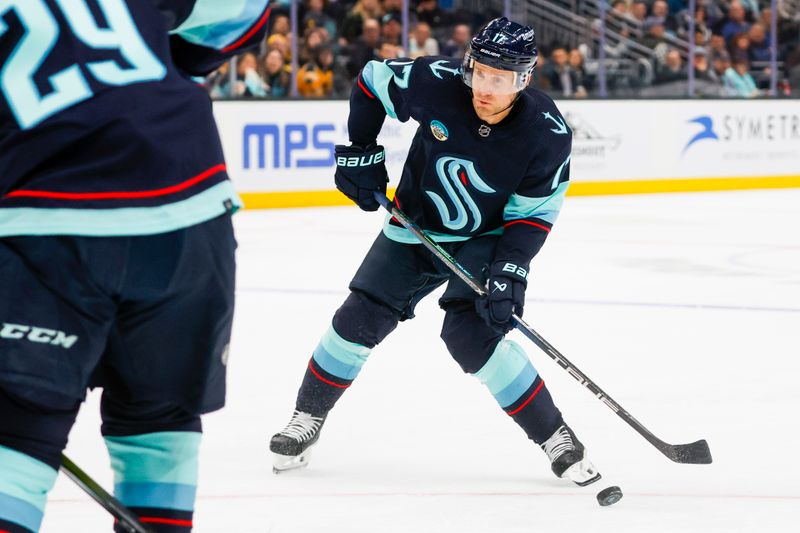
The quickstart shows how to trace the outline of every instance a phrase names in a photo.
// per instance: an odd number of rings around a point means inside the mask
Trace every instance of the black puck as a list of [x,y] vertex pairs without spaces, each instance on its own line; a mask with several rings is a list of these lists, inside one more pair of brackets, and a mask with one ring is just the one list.
[[608,506],[612,505],[616,503],[622,498],[623,494],[619,486],[610,486],[598,492],[596,497],[598,502],[601,506]]

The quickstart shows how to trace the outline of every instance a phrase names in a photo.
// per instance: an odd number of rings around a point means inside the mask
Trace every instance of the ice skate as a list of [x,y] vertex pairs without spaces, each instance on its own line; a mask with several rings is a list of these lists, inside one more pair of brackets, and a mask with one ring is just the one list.
[[559,477],[569,480],[580,486],[585,486],[595,482],[601,478],[600,474],[586,456],[584,447],[567,425],[563,423],[550,438],[541,445],[551,462],[552,471]]
[[273,453],[273,472],[277,474],[283,472],[307,466],[313,446],[318,440],[320,431],[325,421],[325,417],[315,417],[308,413],[295,410],[291,419],[285,428],[271,438],[270,449]]

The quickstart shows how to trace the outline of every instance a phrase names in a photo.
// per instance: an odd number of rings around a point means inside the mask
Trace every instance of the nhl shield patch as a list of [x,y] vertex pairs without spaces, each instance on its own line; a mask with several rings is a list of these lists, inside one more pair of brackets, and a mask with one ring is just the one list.
[[443,123],[437,120],[432,120],[430,123],[430,127],[433,135],[437,140],[441,141],[445,141],[448,139],[449,135],[448,129],[446,127]]

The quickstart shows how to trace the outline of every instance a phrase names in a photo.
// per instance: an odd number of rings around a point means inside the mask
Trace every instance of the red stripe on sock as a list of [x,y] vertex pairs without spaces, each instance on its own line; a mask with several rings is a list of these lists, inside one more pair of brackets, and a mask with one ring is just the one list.
[[539,392],[544,384],[543,379],[527,400],[515,410],[507,413],[509,416],[513,416],[523,409],[526,405],[530,403]]
[[549,233],[550,232],[550,228],[541,224],[536,223],[534,222],[523,220],[518,220],[507,223],[503,226],[506,228],[515,224],[521,224],[519,223],[531,225],[538,228],[542,229]]
[[191,178],[179,184],[165,188],[147,191],[134,191],[73,193],[48,191],[24,190],[19,190],[13,191],[6,195],[5,198],[22,197],[28,197],[45,198],[67,200],[104,200],[150,198],[172,194],[186,189],[203,181],[220,172],[225,171],[227,165],[223,164],[218,164]]
[[235,49],[239,47],[247,41],[262,27],[269,17],[271,10],[271,6],[266,9],[266,10],[259,21],[242,37],[238,40],[222,49],[222,53],[226,53]]
[[311,360],[309,362],[309,368],[314,375],[320,380],[325,383],[334,387],[338,388],[347,389],[350,385],[346,385],[338,384],[327,379],[322,376],[313,368],[313,364]]
[[139,521],[143,523],[150,523],[172,525],[180,526],[185,527],[193,527],[193,523],[192,520],[171,519],[167,518],[157,517],[139,517]]

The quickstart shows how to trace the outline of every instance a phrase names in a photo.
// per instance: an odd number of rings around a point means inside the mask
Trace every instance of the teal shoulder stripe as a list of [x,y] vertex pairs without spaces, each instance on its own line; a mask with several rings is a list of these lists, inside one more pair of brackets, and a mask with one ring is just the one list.
[[180,36],[191,43],[207,47],[221,49],[239,39],[263,15],[269,0],[197,0],[190,16],[177,28],[171,32]]
[[[46,464],[30,456],[4,446],[0,446],[0,470],[3,474],[0,478],[0,494],[13,498],[29,505],[40,513],[44,511],[47,494],[55,482],[58,472]],[[15,508],[24,509],[26,505],[15,505]],[[0,503],[0,509],[5,509],[4,505]],[[38,527],[30,529],[37,531]]]
[[164,233],[192,226],[214,218],[229,211],[229,206],[235,210],[243,206],[230,181],[226,180],[188,199],[156,207],[102,209],[48,208],[0,208],[0,237],[26,235],[127,236]]
[[122,437],[105,437],[106,444],[111,460],[115,484],[126,483],[168,483],[197,486],[198,455],[201,436],[200,432],[175,431],[177,432],[160,432]]
[[513,194],[509,199],[504,209],[503,219],[507,221],[524,219],[529,218],[538,218],[546,221],[551,224],[554,224],[562,208],[566,192],[570,182],[562,182],[550,196],[544,197],[529,197],[517,194]]
[[378,98],[382,104],[388,116],[394,119],[398,119],[388,91],[389,85],[394,80],[394,73],[391,68],[384,63],[376,60],[371,60],[362,70],[362,78],[368,86],[368,87]]
[[[393,241],[405,244],[421,244],[418,238],[407,229],[395,226],[389,223],[392,215],[388,215],[384,223],[383,232],[386,237]],[[477,235],[469,236],[462,236],[452,235],[430,231],[424,232],[436,242],[462,242],[479,236],[496,235],[500,235],[504,232],[502,227],[497,229]]]

